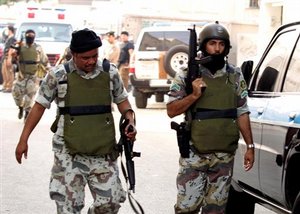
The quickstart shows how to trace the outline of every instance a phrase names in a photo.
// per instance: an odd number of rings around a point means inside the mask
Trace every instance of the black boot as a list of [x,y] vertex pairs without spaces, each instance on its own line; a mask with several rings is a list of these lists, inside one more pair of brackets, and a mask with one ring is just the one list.
[[23,115],[23,107],[19,106],[19,108],[18,119],[22,119]]

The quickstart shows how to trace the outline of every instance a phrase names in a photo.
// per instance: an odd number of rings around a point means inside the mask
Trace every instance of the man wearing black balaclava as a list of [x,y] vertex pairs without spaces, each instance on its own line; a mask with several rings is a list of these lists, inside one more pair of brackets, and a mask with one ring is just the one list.
[[200,58],[206,57],[211,60],[205,60],[205,64],[199,65],[198,71],[202,76],[192,81],[192,92],[187,95],[185,81],[187,73],[186,69],[177,73],[170,88],[167,110],[168,116],[172,118],[178,115],[185,113],[185,124],[187,140],[183,142],[188,149],[187,154],[181,156],[179,162],[179,172],[177,176],[177,201],[175,205],[175,213],[186,213],[195,214],[200,212],[203,214],[222,214],[226,213],[226,207],[233,170],[234,155],[238,145],[240,131],[247,145],[247,149],[244,155],[244,167],[247,172],[252,168],[254,161],[254,147],[249,117],[249,110],[247,104],[247,86],[240,69],[229,64],[226,59],[230,49],[230,45],[229,34],[225,28],[217,22],[205,25],[199,35],[199,48],[201,52]]
[[18,116],[19,119],[22,119],[23,115],[23,111],[25,113],[24,119],[25,121],[33,104],[33,99],[36,93],[37,89],[37,77],[36,75],[41,63],[46,68],[48,64],[48,59],[47,55],[43,51],[42,47],[34,42],[35,36],[35,32],[30,29],[25,32],[25,43],[23,42],[19,44],[18,50],[12,53],[14,58],[18,65],[18,71],[17,75],[16,80],[13,85],[12,94],[15,102],[19,109]]

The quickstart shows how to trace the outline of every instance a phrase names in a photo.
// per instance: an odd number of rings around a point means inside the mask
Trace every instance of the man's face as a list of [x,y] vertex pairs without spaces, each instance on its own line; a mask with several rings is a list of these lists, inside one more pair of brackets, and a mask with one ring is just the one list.
[[210,39],[206,44],[206,51],[209,55],[213,55],[222,54],[224,52],[225,48],[225,42],[223,40],[215,39]]
[[73,59],[76,65],[79,69],[84,71],[87,73],[92,72],[95,68],[97,63],[98,57],[98,48],[85,52],[81,53],[73,53]]
[[115,40],[115,36],[111,35],[109,35],[108,38],[109,43],[112,44],[113,44]]
[[126,34],[122,34],[120,35],[121,41],[126,42],[128,41],[128,36]]

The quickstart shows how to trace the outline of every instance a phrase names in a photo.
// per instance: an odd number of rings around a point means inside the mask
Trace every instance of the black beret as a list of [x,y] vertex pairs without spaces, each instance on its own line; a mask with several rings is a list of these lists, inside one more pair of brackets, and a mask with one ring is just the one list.
[[91,50],[94,49],[98,48],[103,45],[99,36],[97,36],[95,32],[86,28],[85,29],[77,31],[74,31],[72,34],[72,38],[70,46],[71,51],[78,53],[86,52]]

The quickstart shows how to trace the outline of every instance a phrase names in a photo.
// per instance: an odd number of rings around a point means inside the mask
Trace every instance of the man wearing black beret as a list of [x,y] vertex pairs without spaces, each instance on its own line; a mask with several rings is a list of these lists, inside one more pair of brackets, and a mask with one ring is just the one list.
[[[58,107],[56,119],[51,127],[54,134],[52,143],[54,154],[54,164],[52,169],[49,189],[51,199],[56,201],[57,213],[80,213],[84,205],[85,187],[87,183],[92,194],[94,201],[89,210],[88,214],[101,213],[117,213],[121,203],[125,201],[126,197],[119,178],[117,160],[119,153],[116,147],[114,120],[111,110],[111,102],[117,104],[119,111],[129,122],[125,129],[125,133],[130,140],[134,141],[136,133],[134,113],[128,100],[128,96],[117,70],[113,64],[106,64],[98,60],[98,48],[103,44],[96,33],[88,29],[84,29],[72,33],[70,48],[73,58],[66,63],[57,66],[50,70],[42,82],[34,105],[28,116],[15,152],[17,161],[21,163],[23,154],[27,159],[28,145],[28,138],[41,118],[46,108],[50,108],[52,101],[56,102]],[[133,132],[128,130],[129,126],[133,126]]]

